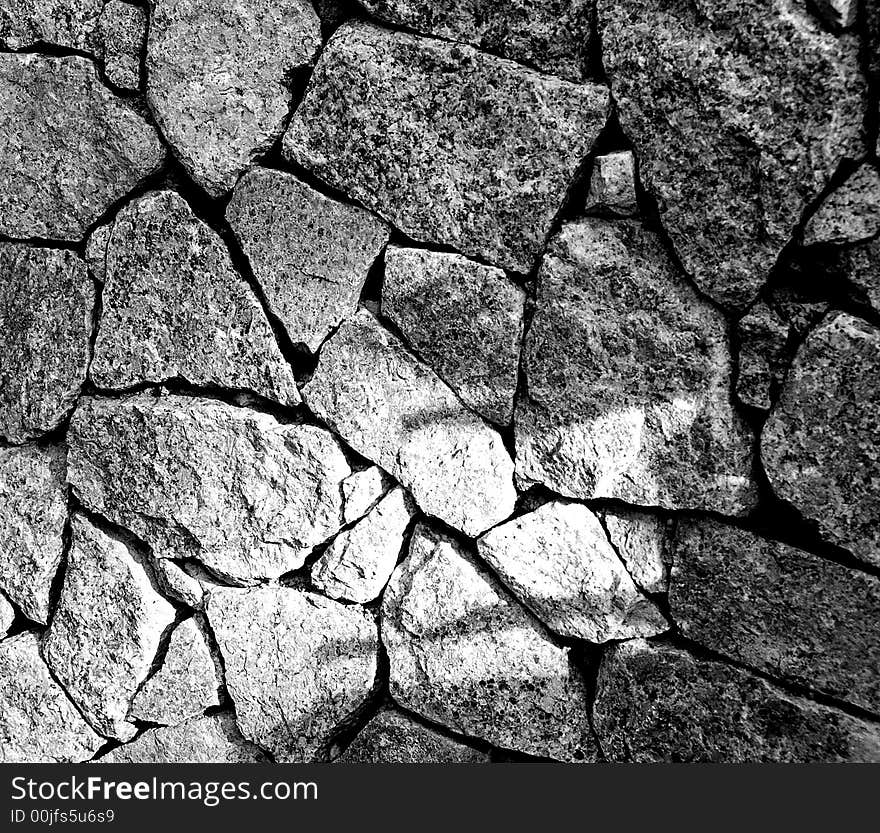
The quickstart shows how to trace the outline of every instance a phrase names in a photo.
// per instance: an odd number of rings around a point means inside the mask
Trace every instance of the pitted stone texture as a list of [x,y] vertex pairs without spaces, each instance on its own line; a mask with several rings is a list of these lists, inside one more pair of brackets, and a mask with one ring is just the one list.
[[29,447],[0,450],[0,586],[28,618],[41,624],[48,623],[51,584],[61,561],[64,546],[63,533],[67,517],[67,491],[65,483],[65,451],[59,448]]
[[387,242],[390,232],[386,224],[365,209],[327,198],[290,174],[271,170],[257,169],[246,174],[238,184],[226,212],[226,216],[275,315],[279,318],[293,342],[303,343],[314,353],[333,329],[355,311],[370,268]]
[[393,481],[379,466],[371,466],[354,472],[343,481],[342,486],[344,505],[344,520],[346,524],[353,523],[366,515],[393,486]]
[[98,24],[104,0],[4,0],[0,13],[0,44],[4,49],[17,50],[44,44],[54,46],[93,52],[99,48]]
[[757,302],[737,324],[740,345],[739,364],[735,393],[743,404],[768,411],[772,403],[771,397],[785,373],[786,348],[789,336],[789,327],[766,303]]
[[303,394],[307,404],[357,451],[390,472],[409,491],[421,509],[470,535],[477,535],[512,514],[516,495],[512,480],[513,465],[499,434],[465,408],[435,373],[415,358],[364,309],[345,322],[324,348],[315,374]]
[[0,243],[0,354],[3,358],[0,368],[0,436],[11,442],[21,442],[56,429],[72,408],[87,373],[95,291],[84,264],[73,252],[13,244]]
[[859,68],[857,38],[826,33],[807,12],[804,0],[780,0],[770,5],[760,0],[734,0],[711,4],[695,0],[600,0],[598,5],[604,65],[611,80],[624,132],[633,140],[644,184],[659,200],[662,222],[685,266],[702,290],[723,304],[743,308],[754,298],[801,218],[804,207],[820,193],[842,157],[859,157],[866,89]]
[[69,480],[85,506],[133,532],[151,546],[155,558],[194,558],[219,575],[239,584],[277,577],[301,566],[314,547],[332,537],[342,525],[341,483],[351,470],[337,441],[329,432],[314,426],[280,423],[268,415],[214,401],[175,396],[154,397],[146,394],[118,400],[85,398],[73,416],[70,433]]
[[421,524],[414,532],[408,557],[396,570],[382,600],[382,638],[390,659],[390,694],[400,705],[455,732],[483,739],[497,746],[566,761],[593,761],[598,754],[588,721],[585,685],[565,650],[552,643],[535,620],[503,592],[502,588],[452,539]]
[[199,579],[191,575],[175,562],[165,558],[161,558],[156,561],[156,580],[163,593],[169,597],[195,609],[201,609],[203,605],[205,589]]
[[123,101],[114,97],[98,78],[94,64],[86,58],[0,54],[0,85],[5,90],[0,102],[0,134],[5,139],[0,145],[0,233],[17,238],[37,237],[80,242],[87,230],[108,208],[161,168],[166,154],[154,129]]
[[805,226],[803,244],[808,245],[820,243],[836,245],[854,243],[876,236],[880,231],[880,174],[875,167],[866,164],[861,166],[840,186],[827,197]]
[[626,151],[597,156],[594,161],[585,208],[586,212],[591,214],[608,215],[615,217],[629,217],[638,213],[638,206],[636,188],[635,160],[631,152]]
[[588,219],[564,226],[544,259],[538,278],[536,312],[525,341],[524,363],[528,397],[518,405],[516,417],[517,474],[522,486],[540,483],[565,496],[586,499],[606,496],[641,505],[654,505],[672,509],[692,507],[734,515],[746,513],[757,499],[752,477],[752,442],[749,430],[730,404],[731,362],[725,319],[679,277],[656,237],[635,223]]
[[147,51],[147,98],[160,128],[189,174],[214,198],[232,189],[239,176],[280,136],[290,106],[289,73],[310,63],[320,47],[320,23],[309,0],[252,0],[230,3],[219,0],[153,0]]
[[612,545],[625,564],[629,573],[640,588],[649,593],[665,593],[668,589],[670,554],[668,524],[662,517],[635,510],[615,510],[604,513],[604,523]]
[[14,622],[16,614],[14,609],[5,596],[0,593],[0,640],[8,633]]
[[502,270],[481,265],[458,255],[403,248],[390,248],[385,255],[385,275],[382,292],[382,313],[394,322],[414,349],[458,395],[465,404],[485,418],[499,424],[509,424],[513,415],[513,403],[517,385],[525,293],[507,278]]
[[105,741],[83,719],[62,689],[52,678],[39,652],[39,638],[34,632],[24,632],[0,642],[0,763],[60,763],[85,761],[92,757]]
[[652,762],[880,762],[880,734],[876,726],[780,691],[763,680],[726,664],[700,660],[681,650],[636,640],[612,647],[600,666],[594,711],[595,727],[605,754],[611,761]]
[[322,53],[305,96],[284,137],[283,155],[377,212],[413,239],[451,246],[464,253],[519,272],[528,272],[564,200],[569,186],[604,125],[609,105],[608,89],[594,85],[575,85],[463,46],[357,23],[344,23]]
[[671,614],[685,636],[702,645],[779,678],[786,679],[874,712],[880,712],[880,631],[880,579],[796,549],[714,521],[682,521],[677,527],[669,599]]
[[641,594],[611,546],[598,518],[583,505],[550,502],[536,510],[496,527],[478,539],[479,554],[516,596],[552,630],[564,636],[599,643],[610,640],[655,635],[668,629],[668,625],[656,606]]
[[245,389],[290,406],[301,402],[292,372],[277,344],[272,328],[251,290],[236,273],[224,244],[217,234],[195,216],[185,201],[173,191],[152,192],[123,208],[114,223],[107,248],[103,309],[90,374],[96,385],[103,388],[127,388],[143,382],[158,382],[179,377],[193,384]]
[[161,637],[174,620],[174,607],[154,590],[144,566],[124,542],[110,537],[79,516],[74,516],[72,523],[72,540],[59,601],[43,645],[44,657],[56,677],[95,729],[107,737],[128,740],[136,734],[136,727],[126,719],[131,701],[143,680],[147,677],[159,647]]
[[284,588],[235,589],[218,588],[211,591],[205,608],[224,660],[226,682],[236,709],[238,725],[245,736],[270,751],[278,762],[306,762],[322,757],[334,731],[357,713],[369,698],[377,679],[378,636],[375,621],[358,607],[342,605],[317,595]]
[[863,561],[880,567],[880,461],[875,450],[880,432],[880,330],[846,314],[839,314],[817,328],[801,347],[786,378],[781,397],[764,428],[761,441],[761,456],[771,485],[778,496],[792,503],[809,519],[816,522],[821,533],[833,543],[846,548]]
[[139,6],[120,0],[108,0],[105,4],[99,20],[99,27],[105,65],[105,73],[109,81],[117,87],[128,90],[136,90],[140,88],[141,72],[141,59],[145,44],[147,25],[147,15],[145,10]]

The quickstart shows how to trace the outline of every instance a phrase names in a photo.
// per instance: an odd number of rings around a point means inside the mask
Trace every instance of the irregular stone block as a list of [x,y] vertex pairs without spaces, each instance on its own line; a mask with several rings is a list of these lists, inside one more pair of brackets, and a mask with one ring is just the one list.
[[108,0],[104,5],[99,21],[99,28],[103,50],[106,76],[111,83],[117,87],[128,90],[139,90],[141,75],[141,59],[145,44],[147,27],[147,14],[143,8],[120,0]]
[[665,593],[668,589],[669,568],[668,563],[670,559],[667,523],[663,518],[648,513],[631,510],[616,510],[604,514],[603,518],[610,542],[623,561],[636,584],[643,590],[650,593]]
[[353,523],[366,515],[393,486],[393,481],[379,466],[372,466],[354,472],[342,482],[344,505],[344,519],[346,524]]
[[635,160],[631,152],[626,151],[597,156],[594,161],[585,208],[586,212],[590,214],[609,215],[613,217],[631,217],[638,213],[636,185]]
[[167,596],[193,608],[202,609],[205,590],[200,581],[192,576],[176,563],[166,558],[161,558],[156,561],[156,580],[163,593]]
[[828,195],[808,222],[804,230],[803,245],[810,245],[819,243],[840,245],[854,243],[876,236],[880,231],[880,174],[873,166],[865,164],[861,166],[838,188]]
[[18,50],[42,44],[94,52],[99,45],[97,34],[99,18],[102,10],[103,0],[4,0],[0,13],[0,46],[9,50]]
[[786,348],[790,329],[775,312],[763,302],[757,302],[737,324],[740,346],[739,365],[736,383],[736,393],[741,403],[767,411],[772,405],[771,395],[785,373]]

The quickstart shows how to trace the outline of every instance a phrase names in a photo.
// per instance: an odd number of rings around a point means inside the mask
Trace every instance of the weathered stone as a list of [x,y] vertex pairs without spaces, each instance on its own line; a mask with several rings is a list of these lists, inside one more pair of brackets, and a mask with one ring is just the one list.
[[377,212],[413,239],[447,245],[515,271],[528,272],[564,200],[570,184],[605,123],[609,105],[608,89],[593,85],[576,85],[534,72],[470,48],[359,23],[345,23],[323,51],[303,101],[293,117],[283,140],[283,155]]
[[67,492],[65,484],[65,452],[57,448],[28,447],[0,450],[0,573],[0,586],[28,618],[41,624],[48,623],[50,588],[62,558],[64,528],[67,518]]
[[12,626],[14,622],[16,614],[14,608],[4,595],[0,592],[0,639],[6,635]]
[[0,370],[0,437],[18,443],[55,429],[71,410],[85,378],[88,365],[94,301],[94,287],[83,263],[73,252],[14,244],[0,243],[0,355],[4,356]]
[[858,11],[858,0],[812,0],[812,4],[826,23],[836,30],[849,29],[855,25]]
[[662,220],[684,265],[703,291],[724,304],[743,308],[754,298],[801,218],[804,208],[820,193],[841,159],[862,154],[861,132],[867,92],[859,67],[857,38],[826,33],[806,11],[804,0],[780,0],[771,6],[761,0],[737,0],[711,5],[695,0],[600,0],[598,5],[604,65],[611,79],[623,129],[634,142],[643,183],[658,199]]
[[586,212],[592,214],[609,215],[613,217],[630,217],[638,213],[638,205],[636,187],[635,161],[632,152],[626,151],[597,156],[594,161],[585,208]]
[[174,621],[174,607],[155,591],[140,559],[121,541],[110,537],[79,516],[73,516],[72,539],[60,598],[43,645],[45,659],[56,677],[93,727],[106,736],[126,740],[134,736],[136,729],[126,718],[132,698],[149,672],[164,632]]
[[93,52],[99,47],[98,24],[104,0],[4,0],[0,13],[0,47],[11,50],[17,50],[44,44],[54,46]]
[[218,0],[153,0],[147,51],[147,96],[157,123],[187,171],[210,194],[217,197],[232,189],[237,179],[281,134],[290,104],[289,73],[312,62],[320,46],[320,23],[311,3],[306,0],[254,0],[232,4]]
[[780,691],[763,680],[731,666],[717,662],[698,660],[682,650],[636,640],[613,646],[603,659],[599,673],[593,719],[605,755],[613,761],[652,762],[880,762],[880,733],[876,726]]
[[0,103],[0,196],[0,233],[19,238],[38,237],[72,241],[82,240],[87,230],[115,202],[120,199],[163,165],[165,153],[155,130],[128,105],[111,94],[101,82],[91,61],[81,57],[57,58],[34,54],[0,54],[0,85],[5,90]]
[[765,410],[769,409],[772,403],[771,396],[784,375],[785,369],[786,347],[789,335],[789,328],[774,311],[763,302],[757,302],[737,324],[740,347],[736,393],[740,401],[746,405]]
[[552,630],[564,636],[596,642],[655,635],[668,629],[668,624],[657,608],[639,592],[611,545],[598,518],[583,505],[550,502],[536,510],[495,527],[477,541],[479,554],[516,596]]
[[512,480],[513,465],[499,434],[462,406],[450,389],[430,369],[413,358],[393,336],[383,329],[368,311],[362,310],[346,321],[323,349],[316,372],[303,394],[307,404],[357,451],[386,469],[409,490],[420,508],[470,535],[477,535],[512,514],[516,495]]
[[245,736],[270,751],[278,762],[305,762],[321,757],[335,730],[360,711],[376,685],[378,638],[375,622],[359,608],[340,604],[310,593],[283,588],[236,589],[216,588],[209,593],[206,610],[224,660],[226,682],[236,710],[238,724]]
[[173,396],[155,397],[146,394],[119,400],[83,399],[73,417],[70,431],[69,480],[84,505],[135,533],[151,547],[156,558],[196,558],[212,571],[234,582],[251,583],[299,568],[315,546],[331,538],[342,525],[341,483],[351,470],[337,441],[329,432],[314,426],[280,423],[268,415],[210,400]]
[[880,174],[872,165],[863,164],[845,182],[825,199],[808,222],[804,231],[804,246],[820,243],[836,245],[854,243],[876,236],[880,231]]
[[136,90],[140,88],[141,72],[141,59],[145,44],[147,25],[147,15],[145,10],[139,6],[119,0],[106,0],[99,22],[105,67],[105,73],[109,81],[117,87],[128,90]]
[[635,510],[615,510],[604,514],[604,522],[612,545],[625,564],[635,583],[643,590],[650,593],[665,593],[668,589],[669,570],[668,563],[670,557],[667,524],[662,517]]
[[501,747],[567,761],[595,760],[596,746],[589,726],[585,688],[566,651],[552,643],[538,623],[504,593],[502,589],[453,539],[419,524],[413,535],[408,558],[396,569],[382,600],[382,636],[390,661],[390,694],[400,705],[434,722]]
[[176,563],[166,558],[161,558],[156,561],[156,577],[158,585],[164,594],[195,609],[201,609],[203,605],[205,589],[197,578],[192,576]]
[[385,254],[386,269],[382,293],[382,312],[399,327],[407,341],[468,406],[487,419],[500,424],[509,424],[513,415],[513,400],[516,393],[525,293],[507,278],[501,270],[476,263],[458,255],[415,249],[391,248]]
[[104,742],[81,717],[62,689],[52,678],[39,653],[39,636],[27,631],[0,641],[0,763],[59,763],[84,761],[92,757]]
[[880,507],[880,466],[875,447],[880,430],[880,330],[845,314],[839,314],[817,328],[798,351],[778,402],[764,428],[761,440],[761,455],[770,483],[777,495],[795,505],[807,518],[812,519],[826,539],[851,551],[858,559],[880,566],[880,525],[876,524]]
[[730,403],[731,363],[725,319],[680,278],[656,237],[634,222],[589,219],[565,225],[544,259],[538,278],[536,312],[525,341],[524,361],[528,398],[518,404],[516,418],[517,474],[523,486],[540,483],[561,494],[577,498],[612,497],[636,504],[674,508],[693,507],[735,515],[747,512],[756,500],[750,432]]
[[270,307],[283,324],[292,341],[302,343],[315,353],[330,332],[344,319],[354,313],[370,268],[387,242],[390,232],[386,224],[365,209],[328,198],[286,173],[256,168],[244,176],[237,186],[226,212],[226,216],[248,259]]
[[300,399],[292,372],[280,351],[269,322],[251,290],[236,273],[222,239],[196,217],[185,201],[173,191],[152,192],[125,207],[116,218],[107,248],[106,271],[102,313],[90,375],[98,387],[118,388],[182,377],[192,384],[245,389],[289,405],[298,404]]
[[354,472],[345,479],[342,484],[344,504],[344,520],[346,524],[353,523],[366,515],[393,486],[393,481],[379,466],[371,466]]

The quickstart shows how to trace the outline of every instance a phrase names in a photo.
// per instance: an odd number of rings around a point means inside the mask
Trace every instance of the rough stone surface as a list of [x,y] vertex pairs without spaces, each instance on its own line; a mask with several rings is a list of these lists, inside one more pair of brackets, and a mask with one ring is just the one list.
[[286,160],[303,165],[323,180],[371,208],[413,239],[443,244],[515,271],[528,272],[564,200],[566,191],[605,122],[609,101],[607,88],[591,85],[576,85],[536,73],[468,47],[357,23],[346,23],[338,30],[322,53],[305,96],[284,137],[283,150]]
[[853,243],[876,236],[880,231],[880,174],[872,165],[862,165],[839,187],[826,198],[805,226],[803,244],[844,244]]
[[145,10],[139,6],[119,0],[108,0],[104,5],[99,21],[99,28],[103,49],[106,76],[114,86],[127,90],[139,90],[141,77],[141,60],[145,44],[147,25],[147,15]]
[[344,505],[344,520],[346,524],[353,523],[366,515],[393,486],[393,481],[379,466],[370,466],[364,469],[354,472],[343,481],[342,486]]
[[15,611],[11,604],[6,597],[0,594],[0,639],[6,635],[12,626],[16,615]]
[[0,47],[11,50],[24,49],[42,44],[94,52],[101,42],[97,36],[99,20],[104,0],[4,0],[0,13]]
[[591,214],[608,215],[615,217],[629,217],[638,213],[636,186],[635,159],[630,151],[597,156],[594,161],[585,208],[586,212]]
[[604,523],[610,542],[623,561],[636,584],[647,593],[664,593],[668,590],[669,568],[669,535],[667,522],[662,517],[635,510],[616,510],[604,514]]
[[773,392],[784,376],[786,352],[790,329],[781,318],[765,303],[758,301],[737,324],[740,347],[738,372],[736,383],[736,393],[740,401],[746,405],[765,410],[771,408]]
[[498,269],[481,265],[458,255],[415,249],[391,248],[385,254],[385,276],[382,292],[382,312],[399,328],[410,345],[458,395],[466,405],[487,419],[500,424],[510,424],[517,382],[525,293]]

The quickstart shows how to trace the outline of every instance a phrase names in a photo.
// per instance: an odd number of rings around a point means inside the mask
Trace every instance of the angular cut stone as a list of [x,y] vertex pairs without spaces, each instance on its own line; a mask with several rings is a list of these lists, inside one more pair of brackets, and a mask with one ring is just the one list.
[[205,591],[200,581],[192,576],[176,563],[166,558],[159,558],[156,563],[156,580],[164,594],[184,604],[196,609],[202,609]]
[[385,255],[385,277],[382,292],[382,313],[393,321],[413,348],[459,396],[465,404],[487,419],[500,424],[509,424],[513,415],[513,402],[517,386],[520,345],[522,337],[525,293],[507,278],[501,270],[476,263],[458,255],[416,249],[390,248]]
[[152,192],[123,208],[114,223],[107,248],[103,309],[90,374],[96,385],[105,388],[127,388],[143,382],[159,382],[179,376],[196,385],[246,389],[291,406],[301,402],[292,372],[277,344],[272,328],[252,291],[236,273],[225,245],[216,233],[197,218],[184,200],[172,191]]
[[354,472],[342,482],[344,505],[344,520],[346,524],[353,523],[366,515],[393,486],[393,481],[379,466],[372,466]]
[[0,13],[0,46],[9,50],[18,50],[43,44],[92,52],[100,45],[97,35],[99,18],[104,0],[4,0]]
[[552,643],[537,622],[505,594],[501,588],[454,540],[421,524],[413,534],[408,559],[398,566],[384,595],[382,609],[382,638],[390,659],[390,693],[397,703],[433,722],[501,747],[566,761],[595,761],[597,748],[589,726],[585,686],[565,650]]
[[245,736],[270,751],[278,762],[305,762],[322,757],[334,731],[357,713],[369,698],[376,683],[378,644],[377,626],[370,616],[357,607],[342,605],[317,595],[286,588],[231,589],[215,587],[207,598],[206,611],[224,660],[226,682],[236,709],[238,725]]
[[148,543],[156,558],[195,558],[216,574],[238,583],[254,583],[299,568],[315,546],[331,538],[343,524],[341,482],[352,472],[337,441],[329,432],[315,426],[280,423],[268,415],[214,401],[175,396],[154,397],[148,394],[118,400],[82,399],[70,427],[69,480],[84,505],[126,528]]
[[622,559],[636,584],[643,590],[650,593],[664,593],[668,591],[669,568],[669,545],[667,523],[663,518],[648,513],[631,510],[616,510],[604,514],[604,522],[611,544]]
[[428,368],[406,352],[400,342],[382,328],[368,311],[362,310],[346,321],[323,349],[316,372],[302,394],[310,407],[357,451],[394,475],[411,493],[417,504],[425,511],[470,535],[477,535],[512,514],[516,497],[512,479],[513,465],[499,434],[462,406],[450,389]]
[[91,61],[80,57],[57,58],[33,54],[0,54],[0,86],[5,90],[0,103],[0,195],[0,233],[19,238],[37,237],[80,242],[88,229],[112,205],[161,168],[166,154],[154,129],[123,101],[113,96],[101,82]]
[[589,214],[609,215],[613,217],[629,217],[638,213],[638,206],[636,188],[635,160],[631,152],[627,151],[598,156],[594,160],[585,210]]
[[141,683],[148,675],[164,631],[172,624],[175,614],[174,607],[155,591],[139,558],[121,541],[110,537],[79,516],[72,518],[72,539],[60,598],[43,645],[44,656],[53,673],[90,723],[104,736],[127,740],[134,736],[137,728],[126,720],[131,701]]
[[345,23],[323,51],[303,101],[293,117],[283,140],[283,155],[380,214],[412,239],[446,245],[514,271],[528,272],[564,200],[571,183],[605,123],[610,101],[607,87],[574,84],[540,74],[468,47],[357,23]]
[[310,63],[320,47],[320,23],[309,0],[250,0],[246,3],[229,3],[222,0],[153,0],[147,51],[147,98],[158,125],[188,172],[214,198],[232,189],[237,179],[281,134],[290,104],[289,73]]
[[129,90],[139,90],[141,75],[141,59],[145,44],[147,25],[147,14],[143,8],[120,0],[106,0],[99,23],[105,66],[105,73],[109,81],[118,88]]
[[327,336],[344,319],[354,313],[370,269],[388,239],[390,231],[386,224],[365,209],[327,198],[288,173],[258,168],[247,173],[238,184],[226,212],[226,216],[245,254],[273,312],[281,321],[293,342],[304,344],[315,353]]
[[775,312],[763,302],[757,302],[737,324],[740,348],[736,390],[739,400],[744,404],[767,411],[772,405],[771,395],[785,373],[786,348],[790,329]]
[[699,660],[679,649],[636,640],[613,646],[605,656],[600,667],[594,711],[596,730],[606,757],[612,761],[651,762],[880,762],[880,734],[876,726],[829,708],[785,694],[763,680],[731,666],[716,662]]
[[686,269],[704,292],[725,305],[742,309],[752,301],[799,222],[804,208],[820,193],[842,158],[855,158],[863,154],[862,129],[867,90],[859,68],[857,37],[826,33],[807,12],[804,0],[780,0],[771,6],[761,0],[736,0],[714,5],[694,0],[599,0],[598,10],[604,62],[619,109],[622,129],[633,140],[643,182],[659,201],[662,221]]
[[880,174],[873,166],[865,164],[861,166],[838,188],[827,197],[806,225],[804,232],[804,245],[822,243],[835,245],[854,243],[876,236],[880,231]]
[[730,395],[732,365],[724,317],[681,279],[655,236],[634,222],[589,219],[565,225],[544,259],[538,278],[536,311],[525,341],[524,358],[528,397],[518,403],[516,419],[517,476],[524,487],[539,483],[570,498],[612,497],[632,503],[673,509],[691,507],[735,515],[747,513],[757,498],[752,475],[752,440],[748,427],[733,409]]

